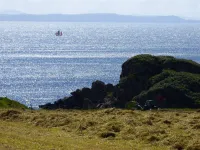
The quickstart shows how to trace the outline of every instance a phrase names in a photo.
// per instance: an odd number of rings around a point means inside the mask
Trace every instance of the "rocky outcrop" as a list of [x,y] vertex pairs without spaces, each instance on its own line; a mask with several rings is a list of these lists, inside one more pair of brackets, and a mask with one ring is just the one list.
[[[122,71],[120,77],[120,81],[118,85],[120,91],[117,98],[121,102],[121,106],[125,107],[126,103],[132,100],[137,101],[143,104],[148,99],[152,99],[157,101],[158,97],[160,96],[167,99],[167,95],[171,95],[175,100],[175,96],[177,100],[173,101],[171,97],[168,98],[167,103],[169,105],[165,105],[165,107],[192,107],[191,105],[187,106],[187,104],[181,104],[177,101],[182,98],[184,93],[186,96],[186,90],[187,91],[193,92],[192,91],[193,86],[200,87],[200,83],[199,79],[200,73],[200,64],[190,60],[180,59],[175,58],[170,56],[162,56],[142,55],[138,55],[126,61],[122,66]],[[196,103],[199,99],[200,101],[200,96],[196,96],[194,99],[194,96],[190,96],[187,101]],[[161,89],[166,92],[160,92],[159,90],[155,90],[153,95],[151,91],[156,88],[159,83]],[[182,90],[182,94],[178,93],[177,89],[181,88],[183,86],[185,87],[185,91]],[[167,76],[166,70],[171,70],[175,72],[171,72],[170,76]],[[195,95],[200,95],[200,90],[196,89]],[[174,85],[176,82],[176,88],[170,88],[170,86]],[[185,81],[193,81],[193,84],[191,84]],[[196,108],[197,104],[194,103],[195,106]],[[167,93],[166,91],[172,91]],[[143,94],[147,92],[149,94]],[[164,95],[161,93],[165,93]]]
[[127,103],[131,101],[135,101],[144,106],[145,101],[149,99],[155,100],[156,103],[161,107],[179,108],[183,108],[187,107],[189,108],[200,107],[200,64],[190,60],[180,59],[175,58],[170,56],[154,56],[144,54],[146,55],[138,55],[127,60],[122,66],[122,70],[119,83],[117,85],[107,84],[107,85],[101,81],[97,81],[93,82],[91,88],[87,88],[79,89],[71,93],[71,97],[64,98],[57,101],[53,104],[46,104],[39,107],[48,109],[65,108],[76,108],[80,109],[101,108],[114,107],[125,108]]
[[107,86],[104,82],[100,81],[96,80],[98,81],[93,82],[91,88],[85,88],[75,90],[77,91],[72,92],[70,97],[66,97],[62,99],[60,99],[52,104],[50,103],[40,106],[40,108],[49,109],[55,109],[59,108],[68,109],[91,109],[98,108],[113,107],[114,105],[115,99],[112,95],[112,92],[113,94],[115,87],[111,84],[107,84]]

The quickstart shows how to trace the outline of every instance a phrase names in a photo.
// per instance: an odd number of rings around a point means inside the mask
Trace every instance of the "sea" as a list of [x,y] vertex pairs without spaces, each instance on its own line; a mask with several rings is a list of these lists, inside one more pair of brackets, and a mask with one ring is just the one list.
[[[117,84],[119,80],[123,62],[132,57],[139,54],[166,55],[193,60],[200,63],[200,24],[196,23],[141,23],[88,23],[78,22],[74,23],[66,22],[0,22],[0,97],[7,97],[11,99],[16,100],[28,106],[38,107],[40,105],[47,103],[52,103],[58,99],[70,96],[71,92],[84,87],[91,87],[92,81],[100,80],[106,83]],[[59,29],[63,32],[63,36],[54,36]]]

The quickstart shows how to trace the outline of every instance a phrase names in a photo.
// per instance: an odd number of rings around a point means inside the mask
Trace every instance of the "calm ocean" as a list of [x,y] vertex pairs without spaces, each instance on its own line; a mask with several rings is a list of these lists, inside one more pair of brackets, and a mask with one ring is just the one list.
[[[0,93],[0,97],[5,96],[23,103],[29,106],[31,102],[34,107],[49,102],[53,102],[68,95],[77,88],[90,87],[92,82],[96,80],[101,80],[107,83],[116,84],[119,80],[122,63],[131,57],[138,54],[169,55],[181,58],[185,58],[200,62],[200,24],[146,24],[124,23],[64,23],[20,22],[0,22]],[[60,28],[63,33],[63,37],[56,37],[55,33]]]

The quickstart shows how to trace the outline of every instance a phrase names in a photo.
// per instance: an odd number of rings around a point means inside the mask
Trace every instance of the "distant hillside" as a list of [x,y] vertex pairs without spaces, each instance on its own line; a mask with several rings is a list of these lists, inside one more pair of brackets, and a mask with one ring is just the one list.
[[3,10],[5,11],[0,11],[0,14],[9,15],[15,15],[26,14],[20,11],[14,10]]
[[107,14],[81,14],[67,15],[57,14],[41,15],[21,14],[0,14],[0,21],[27,21],[48,22],[46,21],[53,22],[128,22],[147,23],[191,23],[200,22],[200,21],[188,20],[186,20],[176,16],[135,16],[127,15]]

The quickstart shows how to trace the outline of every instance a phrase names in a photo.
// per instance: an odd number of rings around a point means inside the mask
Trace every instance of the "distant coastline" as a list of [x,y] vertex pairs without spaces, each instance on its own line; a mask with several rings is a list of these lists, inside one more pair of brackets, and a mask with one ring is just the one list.
[[121,22],[140,23],[200,23],[200,20],[187,20],[177,16],[136,16],[128,15],[108,14],[101,13],[93,14],[49,14],[43,15],[29,14],[25,14],[21,13],[23,14],[0,14],[0,21],[26,21],[45,22]]

